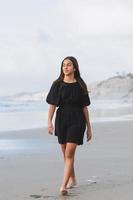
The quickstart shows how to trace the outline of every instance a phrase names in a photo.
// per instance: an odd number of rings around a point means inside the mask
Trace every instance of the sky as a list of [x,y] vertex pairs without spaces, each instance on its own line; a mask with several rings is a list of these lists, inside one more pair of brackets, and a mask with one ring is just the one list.
[[97,81],[100,81],[116,75],[117,72],[122,73],[133,73],[133,58],[132,54],[133,50],[133,2],[130,0],[81,0],[25,0],[21,1],[15,0],[0,0],[0,96],[13,94],[23,92],[30,92],[47,91],[54,80],[57,79],[60,73],[61,61],[67,56],[73,56],[77,58],[79,64],[80,74],[87,84]]

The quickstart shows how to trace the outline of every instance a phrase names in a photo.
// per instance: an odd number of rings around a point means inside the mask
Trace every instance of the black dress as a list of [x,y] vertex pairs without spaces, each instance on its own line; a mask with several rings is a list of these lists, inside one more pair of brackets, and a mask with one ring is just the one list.
[[59,108],[56,110],[55,125],[55,134],[58,138],[58,142],[61,144],[65,144],[66,142],[70,142],[75,143],[79,145],[83,144],[84,133],[86,128],[86,122],[85,117],[83,111],[83,107],[86,106],[90,105],[90,99],[88,94],[85,95],[82,88],[81,87],[78,82],[74,82],[70,83],[62,81],[60,82],[53,83],[48,94],[46,98],[46,102],[49,104],[55,105]]

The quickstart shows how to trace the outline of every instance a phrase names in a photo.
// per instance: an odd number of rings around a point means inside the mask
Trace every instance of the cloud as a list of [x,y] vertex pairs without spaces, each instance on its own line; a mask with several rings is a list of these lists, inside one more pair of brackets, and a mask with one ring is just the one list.
[[111,75],[116,71],[121,70],[128,70],[132,71],[133,32],[133,24],[132,20],[133,16],[133,5],[132,1],[128,1],[90,0],[86,1],[74,0],[73,1],[67,0],[49,0],[27,1],[7,0],[0,3],[0,40],[0,64],[1,68],[0,79],[2,82],[0,90],[9,92],[17,90],[32,90],[40,88],[48,88],[51,81],[59,75],[60,71],[60,66],[62,59],[68,55],[72,55],[78,58],[81,68],[81,73],[86,80],[91,81],[104,78]]

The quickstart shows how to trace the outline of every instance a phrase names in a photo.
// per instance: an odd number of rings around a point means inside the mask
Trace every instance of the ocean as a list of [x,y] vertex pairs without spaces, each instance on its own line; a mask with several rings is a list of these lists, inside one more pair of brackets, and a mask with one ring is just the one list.
[[[44,101],[22,101],[4,100],[0,100],[0,131],[20,130],[24,129],[41,128],[46,127],[47,125],[48,104]],[[91,105],[88,107],[90,115],[90,120],[93,122],[109,121],[120,120],[132,120],[133,118],[133,103],[128,103],[117,100],[91,100]]]
[[[29,155],[47,154],[54,149],[56,150],[57,141],[55,137],[50,137],[47,133],[47,121],[48,109],[49,105],[45,102],[37,101],[16,101],[10,100],[6,101],[0,100],[0,159],[5,158],[5,156]],[[106,100],[100,101],[92,100],[90,106],[88,107],[90,119],[91,122],[99,122],[99,123],[107,121],[133,120],[133,103],[125,103],[118,101],[104,101]],[[53,124],[55,119],[55,114],[53,118]],[[42,133],[41,138],[38,134]]]

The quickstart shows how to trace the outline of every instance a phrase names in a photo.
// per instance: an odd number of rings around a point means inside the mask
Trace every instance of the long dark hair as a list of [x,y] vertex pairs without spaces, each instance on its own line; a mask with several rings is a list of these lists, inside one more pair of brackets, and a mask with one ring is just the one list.
[[79,66],[76,58],[72,56],[68,56],[64,58],[61,64],[61,71],[59,76],[58,79],[55,80],[54,83],[58,82],[62,82],[64,79],[64,75],[63,71],[62,67],[63,69],[63,64],[64,60],[68,59],[72,62],[75,69],[74,73],[74,77],[78,83],[79,83],[85,94],[88,94],[89,91],[87,90],[87,86],[83,79],[82,79],[80,75]]

